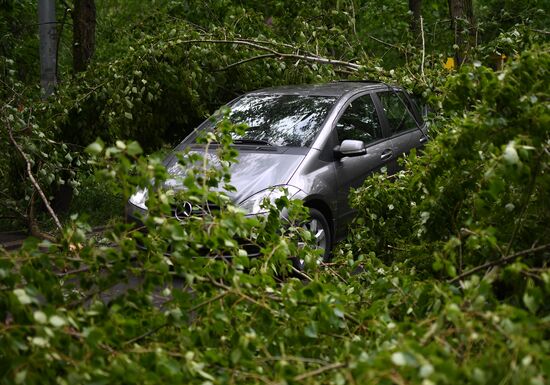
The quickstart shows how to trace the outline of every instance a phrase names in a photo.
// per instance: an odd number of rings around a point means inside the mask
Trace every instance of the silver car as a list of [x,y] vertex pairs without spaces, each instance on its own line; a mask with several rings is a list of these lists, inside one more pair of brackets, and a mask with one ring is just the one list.
[[[275,198],[283,187],[290,198],[302,199],[310,211],[309,230],[314,234],[318,247],[324,249],[327,258],[334,243],[343,238],[354,213],[348,202],[348,194],[351,188],[360,186],[369,174],[384,168],[391,174],[398,170],[397,158],[414,148],[420,147],[428,140],[427,127],[414,100],[401,88],[374,81],[343,82],[325,84],[277,87],[263,89],[245,94],[230,103],[230,118],[233,122],[246,124],[248,128],[243,135],[235,135],[234,144],[239,151],[238,162],[231,166],[232,184],[237,191],[227,193],[233,201],[253,216],[262,212],[261,203],[265,198]],[[180,174],[176,153],[187,148],[197,152],[204,152],[204,145],[195,142],[200,131],[212,129],[214,122],[207,120],[177,146],[173,155],[164,160],[170,173]],[[146,212],[145,195],[138,193],[131,197],[127,206],[127,219],[136,220]],[[189,215],[184,207],[179,215]]]

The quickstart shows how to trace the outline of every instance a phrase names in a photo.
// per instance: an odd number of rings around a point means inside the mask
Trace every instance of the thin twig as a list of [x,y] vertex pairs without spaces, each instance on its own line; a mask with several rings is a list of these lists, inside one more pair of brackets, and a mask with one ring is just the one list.
[[328,364],[327,361],[319,359],[306,357],[290,356],[284,355],[282,356],[273,356],[267,357],[260,359],[257,360],[260,361],[264,362],[277,361],[292,361],[297,362],[310,363],[324,365]]
[[221,71],[225,71],[231,68],[253,61],[267,58],[271,58],[276,57],[276,55],[271,53],[267,54],[265,54],[252,57],[233,63],[223,68],[217,70],[215,70],[219,72]]
[[484,269],[494,266],[505,264],[517,258],[525,255],[532,254],[549,249],[550,249],[550,244],[547,244],[540,246],[521,251],[493,261],[490,261],[482,265],[473,268],[459,275],[448,281],[448,283],[454,283],[464,278]]
[[281,383],[277,383],[272,381],[266,377],[255,373],[241,371],[241,370],[224,367],[219,367],[219,369],[223,370],[227,370],[231,372],[235,375],[239,375],[245,377],[247,377],[262,381],[264,384],[271,385],[278,385]]
[[532,31],[543,34],[550,35],[550,31],[543,30],[532,28],[531,29]]
[[168,323],[164,323],[153,329],[146,332],[123,343],[124,346],[132,344],[145,338],[159,331],[165,327],[168,326]]
[[63,277],[67,276],[81,273],[89,271],[92,268],[89,266],[84,266],[84,267],[77,269],[71,270],[64,272],[56,273],[55,275],[58,277]]
[[225,290],[229,293],[232,293],[251,303],[252,303],[268,311],[277,317],[278,313],[267,305],[258,301],[255,299],[243,293],[237,288],[234,289],[222,283],[218,282],[211,278],[208,280],[214,285]]
[[306,274],[302,271],[301,271],[295,267],[291,265],[291,267],[290,265],[292,271],[304,278],[310,282],[314,280]]
[[49,213],[53,219],[58,230],[62,232],[62,226],[60,221],[53,209],[49,203],[43,191],[33,175],[30,160],[27,155],[16,141],[13,136],[10,121],[6,120],[8,131],[9,136],[11,141],[14,145],[20,154],[24,159],[26,163],[26,170],[30,180],[36,190],[39,194],[41,198]]
[[407,51],[403,48],[398,46],[384,41],[380,39],[369,34],[366,36],[373,40],[389,47],[394,48],[400,51]]
[[288,48],[294,50],[301,51],[308,54],[313,55],[310,51],[306,51],[302,48],[297,47],[293,45],[286,43],[275,42],[266,40],[257,40],[253,39],[239,38],[238,40],[242,41],[246,41],[258,44],[275,46]]
[[323,262],[323,266],[325,266],[330,273],[331,273],[341,280],[344,284],[348,284],[348,282],[335,270],[330,267],[331,266],[324,263]]
[[294,381],[301,381],[308,378],[316,376],[326,371],[334,370],[337,369],[345,367],[348,364],[344,363],[333,363],[328,365],[327,365],[311,371],[298,375],[293,378]]
[[93,87],[84,95],[80,97],[76,100],[76,104],[77,104],[84,100],[89,96],[94,93],[97,89],[111,82],[112,80],[113,79],[109,80],[108,80],[101,83],[100,84]]
[[425,83],[426,83],[424,70],[425,60],[425,40],[424,31],[423,18],[421,15],[420,18],[421,35],[422,43],[422,51],[421,70],[421,76],[424,82]]
[[189,312],[193,312],[206,305],[216,301],[224,297],[228,294],[228,291],[224,291],[213,297],[208,299],[197,305],[196,305],[188,310]]

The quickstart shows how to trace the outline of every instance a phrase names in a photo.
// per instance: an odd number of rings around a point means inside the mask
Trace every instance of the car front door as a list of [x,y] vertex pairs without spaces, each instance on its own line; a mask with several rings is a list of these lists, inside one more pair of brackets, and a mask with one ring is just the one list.
[[394,164],[390,165],[391,171],[397,171],[397,158],[408,153],[411,149],[421,147],[428,139],[424,125],[418,113],[416,119],[411,109],[413,108],[407,96],[404,92],[398,89],[392,90],[377,92],[374,97],[375,101],[380,103],[380,106],[384,112],[381,119],[383,124],[388,128],[386,129],[390,132],[394,155]]
[[364,155],[335,159],[335,168],[337,179],[337,223],[336,234],[337,238],[346,231],[347,225],[354,216],[355,211],[350,208],[348,197],[350,189],[360,187],[369,174],[381,169],[392,161],[394,156],[391,142],[384,131],[378,115],[376,107],[370,94],[365,94],[351,100],[345,107],[335,126],[339,145],[346,139],[359,140],[364,143],[366,151]]

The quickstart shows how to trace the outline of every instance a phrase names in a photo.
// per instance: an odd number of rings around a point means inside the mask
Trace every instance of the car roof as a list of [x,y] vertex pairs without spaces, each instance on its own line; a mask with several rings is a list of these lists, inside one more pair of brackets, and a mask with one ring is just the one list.
[[292,95],[315,96],[327,96],[340,97],[348,93],[359,90],[372,90],[384,88],[388,88],[390,86],[380,81],[340,81],[328,83],[280,86],[261,89],[249,93],[246,95],[274,95]]

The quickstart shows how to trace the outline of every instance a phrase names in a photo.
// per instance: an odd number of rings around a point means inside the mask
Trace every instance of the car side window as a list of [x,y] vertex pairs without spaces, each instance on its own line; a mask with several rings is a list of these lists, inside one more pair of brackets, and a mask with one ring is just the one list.
[[418,100],[417,100],[411,95],[405,95],[405,92],[397,92],[397,93],[400,98],[406,105],[408,109],[412,114],[416,121],[421,125],[423,124],[422,113],[421,115],[421,110],[419,107]]
[[375,106],[370,95],[364,95],[354,100],[350,103],[337,123],[336,127],[339,143],[347,139],[360,140],[367,144],[383,137],[380,123]]
[[389,124],[391,135],[417,127],[416,121],[407,108],[403,100],[406,99],[405,95],[399,95],[401,91],[386,91],[384,92],[379,92],[378,95]]

